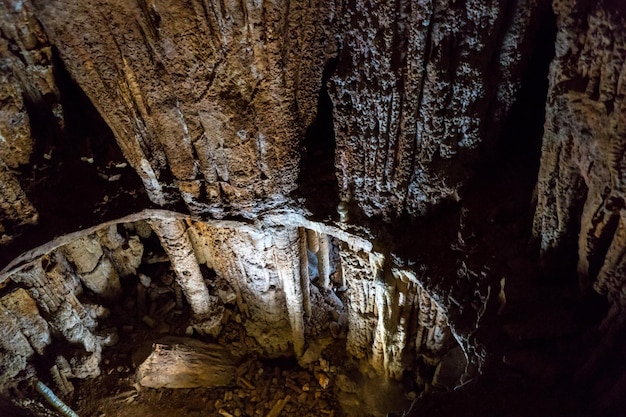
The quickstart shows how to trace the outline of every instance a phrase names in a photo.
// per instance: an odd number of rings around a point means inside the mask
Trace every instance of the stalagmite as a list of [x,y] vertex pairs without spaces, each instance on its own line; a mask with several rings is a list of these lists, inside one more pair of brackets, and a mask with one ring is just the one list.
[[176,274],[177,281],[191,307],[195,322],[194,326],[198,332],[206,334],[214,332],[219,327],[223,309],[216,305],[216,298],[211,296],[205,283],[190,241],[186,232],[187,228],[184,222],[178,219],[151,219],[149,223],[157,235],[164,249],[169,256],[173,268]]
[[341,201],[337,207],[337,211],[339,215],[339,221],[342,223],[347,223],[349,219],[349,212],[347,203],[345,201]]
[[292,332],[294,350],[297,356],[301,356],[304,350],[304,316],[303,297],[300,276],[300,246],[298,229],[292,228],[275,230],[273,236],[275,245],[274,249],[277,271],[284,288],[287,309],[291,326]]

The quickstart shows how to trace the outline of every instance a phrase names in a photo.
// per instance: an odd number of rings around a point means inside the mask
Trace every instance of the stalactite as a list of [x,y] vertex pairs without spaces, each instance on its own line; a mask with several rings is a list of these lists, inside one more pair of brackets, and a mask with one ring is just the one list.
[[301,284],[300,273],[300,246],[298,229],[294,228],[285,228],[273,230],[274,250],[274,254],[278,274],[282,282],[285,293],[286,302],[286,306],[291,326],[294,350],[297,356],[301,356],[304,350],[305,339],[304,338],[304,303]]
[[307,244],[308,250],[315,254],[319,251],[319,239],[318,234],[316,231],[309,229],[308,228],[306,232],[307,236]]
[[223,311],[223,307],[217,305],[217,297],[211,296],[205,283],[189,238],[186,232],[187,228],[184,221],[177,219],[151,219],[150,224],[159,238],[164,249],[170,258],[172,266],[176,274],[177,281],[191,307],[195,322],[194,327],[201,333],[213,333],[220,325],[221,315]]
[[393,306],[391,304],[390,289],[384,279],[383,260],[382,256],[378,257],[370,256],[370,262],[372,270],[375,271],[374,279],[375,283],[375,310],[377,317],[377,323],[374,332],[372,347],[372,351],[370,364],[381,374],[388,376],[388,364],[389,360],[388,356],[389,342],[388,338],[389,334],[389,321]]
[[342,242],[340,250],[341,263],[346,280],[349,284],[347,292],[348,306],[348,330],[346,348],[347,352],[357,359],[363,360],[370,356],[370,347],[373,341],[373,337],[377,319],[375,315],[375,284],[367,253],[363,251],[354,251],[346,244]]
[[321,233],[318,235],[319,239],[319,249],[317,252],[320,286],[325,289],[330,289],[330,276],[331,272],[330,257],[330,246],[329,237],[325,234]]
[[311,317],[310,283],[309,274],[307,239],[308,232],[305,228],[301,227],[298,230],[299,266],[300,284],[303,300],[303,308],[306,317]]

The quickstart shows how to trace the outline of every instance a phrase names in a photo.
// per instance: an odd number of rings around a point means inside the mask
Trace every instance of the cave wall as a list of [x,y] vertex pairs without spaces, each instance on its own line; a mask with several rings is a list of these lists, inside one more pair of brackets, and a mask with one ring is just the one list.
[[582,288],[588,290],[592,287],[601,294],[606,294],[612,306],[608,322],[619,327],[623,320],[621,312],[624,304],[624,208],[626,203],[624,191],[624,147],[626,135],[626,25],[622,5],[617,2],[556,1],[554,7],[558,20],[558,32],[556,40],[556,55],[551,65],[545,127],[537,189],[537,205],[534,221],[534,231],[540,241],[540,248],[547,276],[552,280],[578,274]]
[[[192,1],[174,5],[153,1],[88,3],[43,1],[3,2],[4,29],[8,37],[26,20],[33,45],[15,41],[13,48],[18,55],[46,52],[41,93],[52,102],[35,97],[31,101],[49,107],[56,118],[62,117],[50,54],[58,54],[59,62],[92,102],[113,133],[127,161],[138,174],[151,201],[160,205],[184,201],[191,213],[221,217],[228,214],[251,215],[286,204],[300,205],[291,192],[311,198],[316,187],[298,185],[304,133],[316,118],[319,92],[328,90],[331,100],[335,139],[310,138],[313,143],[330,139],[330,146],[320,158],[334,160],[340,198],[353,203],[351,211],[390,221],[405,212],[414,217],[447,200],[457,201],[481,146],[491,146],[515,97],[529,53],[538,15],[545,10],[546,1],[460,3],[441,0],[432,2],[402,2],[393,5],[353,2],[294,2],[224,4]],[[30,94],[30,85],[42,77],[42,72],[20,78],[24,64],[7,51],[6,77],[17,77],[19,90]],[[27,120],[18,98],[12,94],[14,119]],[[24,130],[22,142],[35,147]],[[56,123],[62,135],[62,118]]]
[[479,150],[493,145],[518,90],[522,71],[527,61],[538,15],[545,12],[546,1],[500,2],[411,1],[393,3],[364,1],[342,3],[341,13],[344,17],[339,24],[342,46],[336,72],[328,83],[334,107],[335,130],[337,138],[336,167],[341,198],[354,201],[366,216],[394,219],[403,214],[417,216],[425,214],[444,201],[458,201]]
[[27,224],[37,224],[38,213],[24,192],[14,171],[21,165],[29,164],[35,145],[35,140],[28,110],[28,104],[39,109],[43,119],[48,118],[62,126],[63,114],[59,101],[59,93],[52,72],[52,49],[39,23],[33,14],[7,2],[1,2],[0,11],[3,17],[0,23],[0,77],[2,81],[0,109],[0,174],[0,242],[7,243],[14,237],[16,227]]

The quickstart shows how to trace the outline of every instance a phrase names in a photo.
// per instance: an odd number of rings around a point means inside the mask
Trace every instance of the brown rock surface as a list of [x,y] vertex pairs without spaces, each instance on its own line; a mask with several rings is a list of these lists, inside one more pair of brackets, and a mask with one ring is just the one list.
[[[506,142],[501,133],[529,60],[537,23],[548,4],[547,0],[493,1],[292,1],[231,3],[190,0],[184,2],[105,0],[97,4],[83,0],[0,1],[0,239],[4,258],[42,243],[32,236],[45,228],[44,240],[109,220],[101,211],[121,193],[142,194],[121,178],[125,162],[137,173],[152,204],[169,207],[172,211],[146,210],[148,200],[117,209],[135,215],[59,238],[16,261],[0,278],[0,326],[8,336],[0,339],[0,366],[8,370],[0,385],[30,372],[30,363],[50,361],[45,349],[63,350],[69,362],[68,378],[90,378],[104,370],[127,373],[126,365],[101,364],[102,348],[116,338],[103,334],[103,323],[142,333],[209,333],[231,349],[272,357],[292,353],[313,372],[301,381],[275,367],[262,388],[252,378],[266,372],[259,364],[240,370],[237,391],[228,391],[208,408],[223,415],[241,415],[247,395],[259,403],[258,414],[335,413],[320,393],[335,386],[335,372],[321,356],[332,350],[334,366],[352,361],[376,378],[359,390],[345,374],[340,383],[349,394],[386,398],[377,381],[403,380],[415,390],[453,389],[481,371],[487,355],[501,355],[501,344],[554,344],[533,349],[517,345],[505,362],[514,368],[550,363],[550,354],[538,361],[533,354],[549,352],[576,367],[574,341],[593,320],[591,313],[559,315],[552,304],[568,297],[543,298],[541,308],[519,295],[536,284],[533,254],[527,254],[527,195],[496,205],[518,190],[515,186],[491,195],[488,187],[499,181],[490,160]],[[539,239],[545,276],[569,282],[579,276],[583,285],[607,295],[611,308],[605,323],[619,339],[626,305],[626,197],[622,178],[625,130],[626,25],[620,1],[554,0],[557,23],[556,55],[552,63],[533,231]],[[572,376],[554,365],[547,383]],[[100,299],[117,309],[110,322],[106,317]],[[613,381],[626,380],[626,368],[616,367]],[[76,134],[67,133],[71,122],[84,117]],[[478,216],[486,227],[465,226]],[[62,210],[79,206],[77,219]],[[470,180],[479,166],[483,182]],[[103,181],[81,177],[87,170]],[[17,242],[23,229],[34,234]],[[464,199],[473,192],[478,205]],[[521,314],[520,304],[536,315]],[[91,113],[74,107],[96,107]]]
[[329,36],[324,32],[333,6],[324,2],[300,2],[263,4],[249,3],[207,3],[199,1],[177,5],[168,3],[112,1],[95,8],[88,2],[35,2],[39,18],[70,72],[94,103],[113,131],[127,159],[139,174],[153,202],[160,204],[182,198],[192,212],[219,215],[229,206],[237,211],[254,212],[281,202],[296,186],[299,138],[315,115],[315,100]]

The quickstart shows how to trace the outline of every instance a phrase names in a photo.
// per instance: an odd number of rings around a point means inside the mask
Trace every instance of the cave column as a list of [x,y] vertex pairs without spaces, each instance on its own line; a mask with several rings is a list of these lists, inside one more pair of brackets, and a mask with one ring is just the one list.
[[187,228],[185,222],[179,219],[151,219],[149,222],[159,239],[170,260],[176,275],[176,280],[182,289],[185,296],[191,307],[195,324],[194,328],[201,333],[212,333],[219,324],[221,317],[220,311],[217,307],[215,298],[210,295],[200,270],[198,261],[187,233]]
[[298,242],[299,246],[300,264],[300,283],[303,299],[303,306],[305,314],[309,318],[311,314],[310,285],[308,266],[308,255],[307,232],[306,228],[299,228],[298,232],[299,238]]
[[317,253],[318,261],[319,276],[320,280],[320,286],[325,289],[330,289],[330,244],[328,236],[325,234],[321,233],[317,236],[319,236],[319,249]]
[[292,332],[294,351],[298,357],[303,354],[305,341],[304,336],[304,300],[301,282],[301,278],[300,251],[302,246],[300,242],[300,232],[295,228],[279,228],[273,231],[274,247],[274,254],[278,275],[282,282],[285,295],[287,309]]

